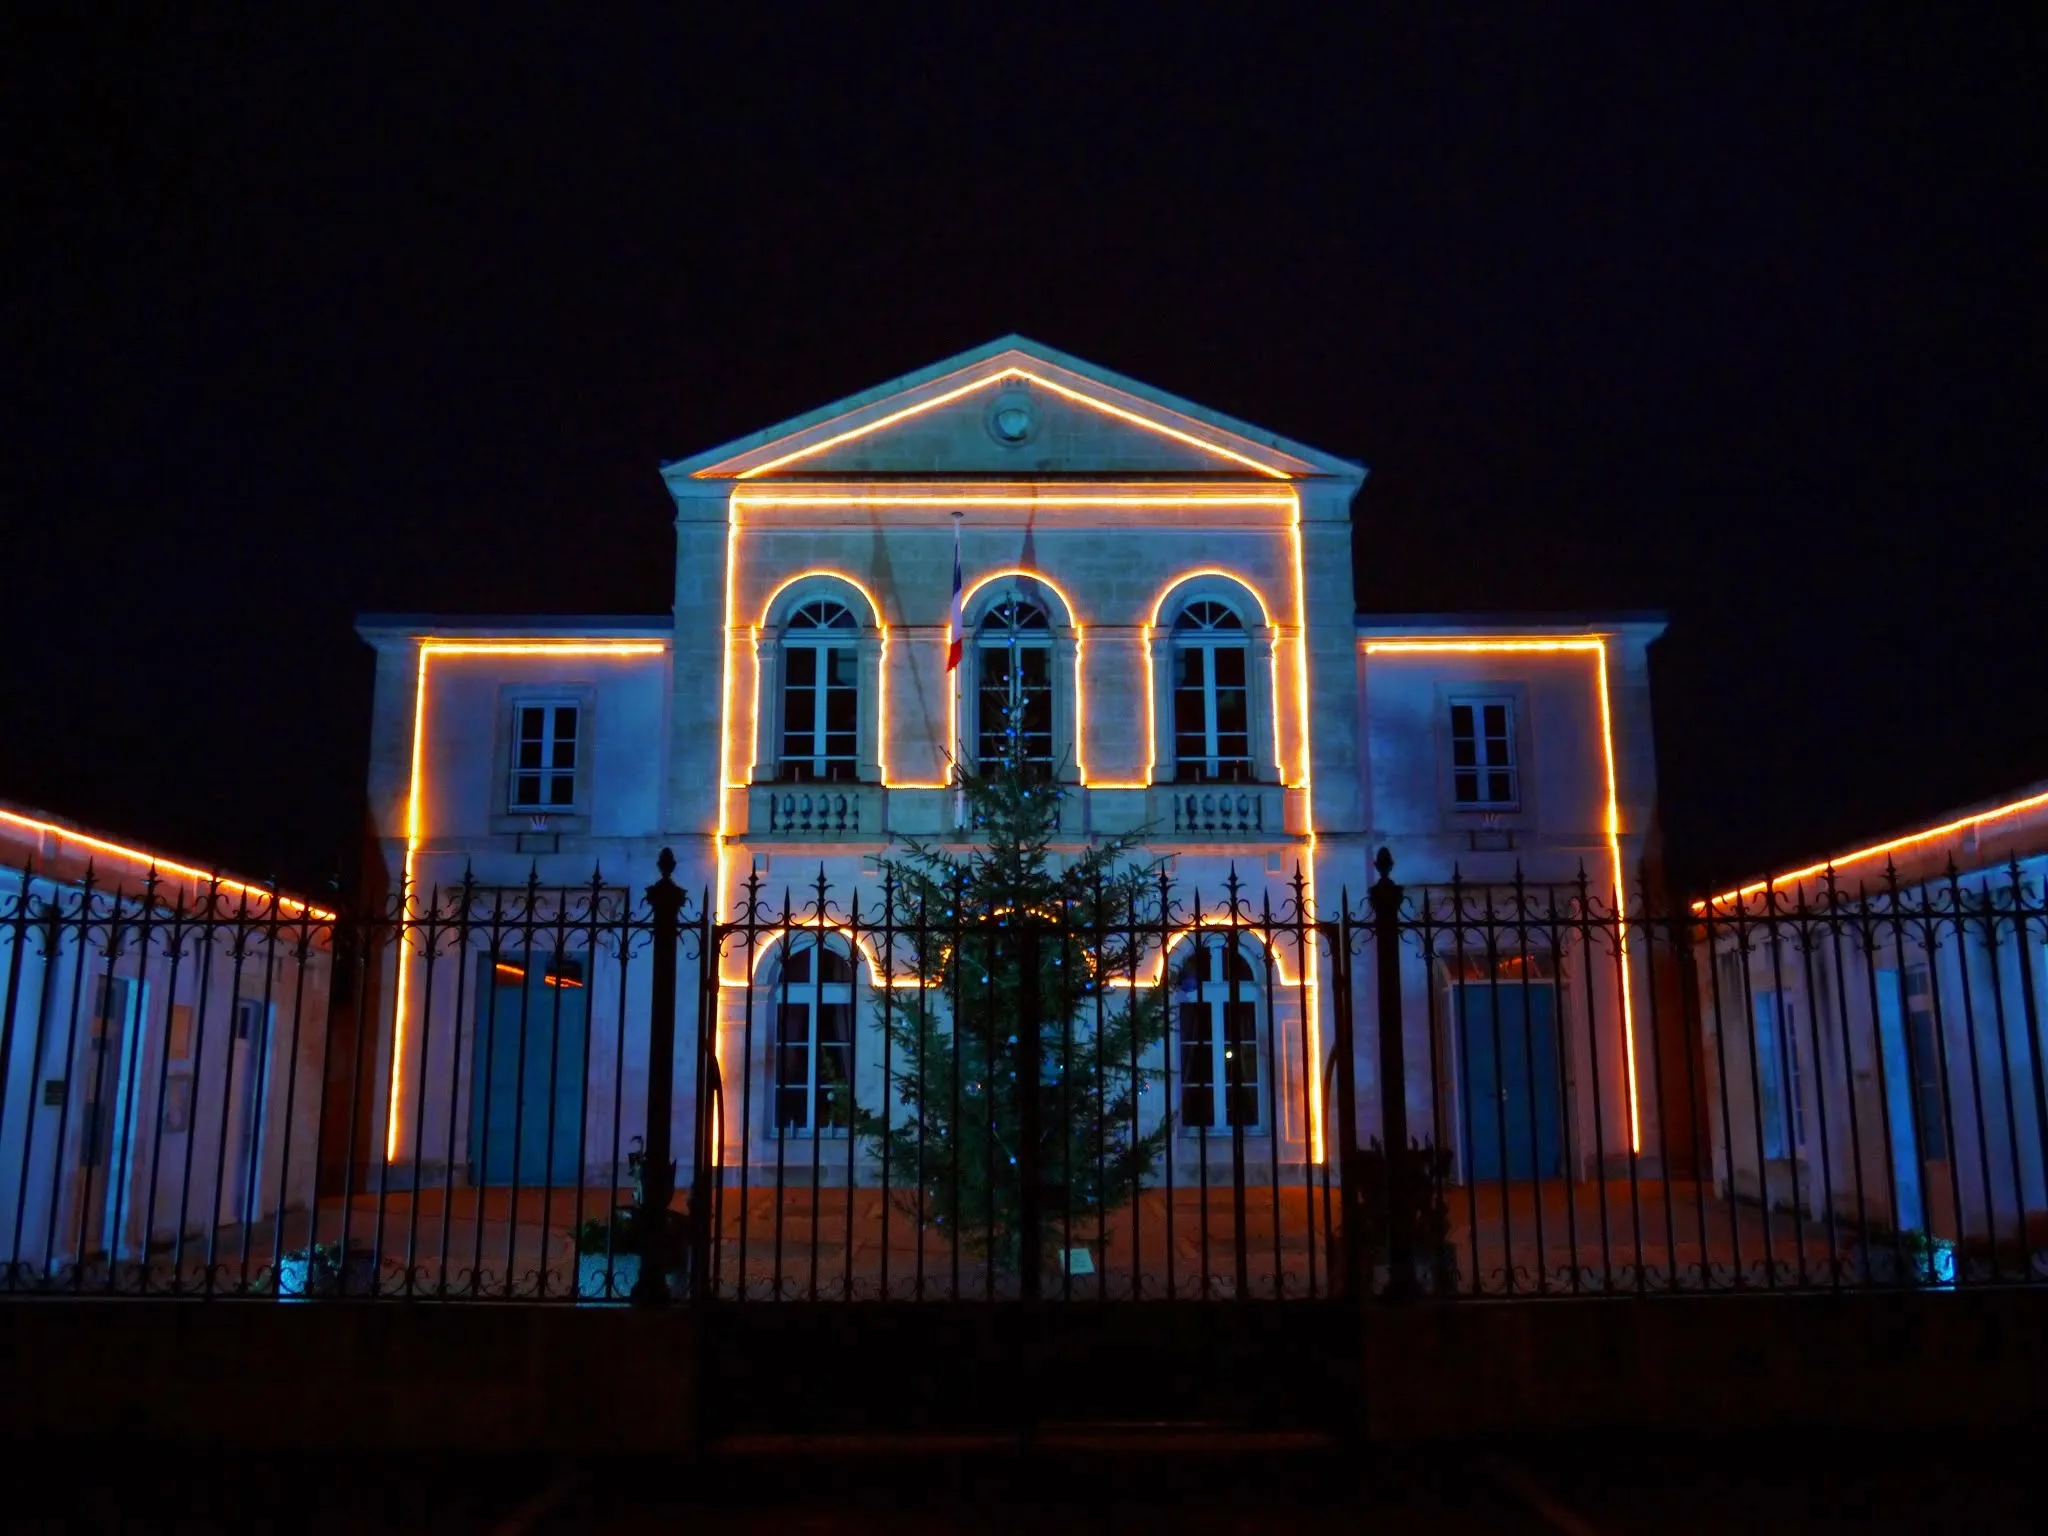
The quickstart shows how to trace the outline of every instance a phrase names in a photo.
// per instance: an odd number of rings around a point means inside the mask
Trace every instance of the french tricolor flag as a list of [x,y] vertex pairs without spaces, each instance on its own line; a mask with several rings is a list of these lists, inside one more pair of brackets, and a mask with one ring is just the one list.
[[962,659],[964,624],[959,534],[962,513],[955,511],[953,515],[955,536],[951,596],[947,635],[947,656],[946,669],[949,673],[957,669]]

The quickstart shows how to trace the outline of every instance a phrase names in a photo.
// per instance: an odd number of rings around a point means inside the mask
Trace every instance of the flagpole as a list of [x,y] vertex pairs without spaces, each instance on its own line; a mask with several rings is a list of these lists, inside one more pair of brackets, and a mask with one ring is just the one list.
[[[951,511],[954,538],[952,584],[948,623],[947,671],[953,684],[951,707],[955,722],[962,721],[959,671],[964,657],[964,618],[960,537],[964,513],[958,508]],[[964,789],[959,782],[958,760],[959,743],[956,733],[955,761],[948,766],[955,779],[954,812],[953,819],[957,828],[964,820]]]

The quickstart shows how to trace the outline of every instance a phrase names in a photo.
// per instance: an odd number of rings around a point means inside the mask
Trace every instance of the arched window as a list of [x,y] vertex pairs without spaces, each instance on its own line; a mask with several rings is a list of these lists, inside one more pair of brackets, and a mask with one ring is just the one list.
[[790,616],[783,634],[781,724],[778,776],[784,782],[854,781],[858,776],[857,763],[860,705],[859,696],[858,621],[845,605],[828,599],[803,603]]
[[1182,1128],[1189,1131],[1262,1130],[1261,1016],[1263,999],[1258,969],[1243,949],[1223,935],[1205,934],[1179,957],[1174,984],[1179,1039],[1180,1115]]
[[1189,603],[1176,618],[1172,632],[1172,661],[1175,776],[1181,782],[1249,782],[1255,777],[1251,746],[1250,647],[1243,621],[1235,610],[1217,601],[1200,600]]
[[854,1007],[852,958],[833,940],[821,944],[815,935],[797,935],[787,942],[772,993],[775,1024],[772,1072],[774,1132],[781,1136],[846,1136],[851,1129]]
[[1053,648],[1050,619],[1044,606],[1018,593],[994,603],[978,626],[975,645],[975,736],[977,765],[983,772],[1014,754],[1032,777],[1051,778],[1054,762]]

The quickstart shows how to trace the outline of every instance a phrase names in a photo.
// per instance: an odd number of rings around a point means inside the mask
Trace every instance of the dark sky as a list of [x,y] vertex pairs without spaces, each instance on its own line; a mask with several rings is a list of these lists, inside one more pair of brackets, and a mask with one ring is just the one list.
[[309,886],[354,863],[367,730],[369,658],[350,630],[356,611],[664,611],[670,603],[671,511],[655,467],[1013,329],[1373,467],[1356,512],[1359,603],[1373,610],[1663,608],[1658,734],[1668,844],[1683,879],[1743,874],[2048,774],[2048,647],[2043,647],[2044,12],[1926,6],[1917,22],[1795,5],[1708,20],[1531,21],[1536,8],[1314,26],[1272,9],[1128,6],[1082,21],[1036,5],[894,31],[869,7],[740,7],[556,8],[546,26],[490,11],[399,26],[360,7],[281,7],[295,18],[135,19],[168,6],[15,7],[0,49],[5,138],[0,793],[241,870]]

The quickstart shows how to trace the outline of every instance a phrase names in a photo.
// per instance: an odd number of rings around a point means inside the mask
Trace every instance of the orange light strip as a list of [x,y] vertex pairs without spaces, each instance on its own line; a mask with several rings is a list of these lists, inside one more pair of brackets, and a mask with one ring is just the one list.
[[[1241,574],[1218,567],[1198,567],[1175,574],[1160,590],[1139,636],[1145,677],[1145,708],[1148,757],[1142,780],[1135,783],[1097,786],[1107,788],[1136,788],[1152,786],[1157,768],[1158,725],[1155,694],[1156,682],[1150,646],[1166,601],[1183,584],[1202,577],[1221,577],[1250,592],[1259,606],[1263,624],[1271,628],[1270,607],[1257,587]],[[1272,656],[1272,689],[1275,765],[1285,778],[1281,746],[1277,657],[1277,647]],[[1292,494],[1282,499],[1291,504]]]
[[[1231,920],[1227,914],[1202,916],[1168,933],[1164,947],[1155,954],[1150,974],[1134,980],[1131,976],[1112,976],[1106,985],[1114,990],[1134,990],[1160,985],[1167,961],[1173,952],[1200,931],[1231,928]],[[1305,977],[1288,975],[1282,954],[1276,946],[1266,945],[1273,958],[1275,973],[1279,986],[1298,989],[1307,984]],[[1240,922],[1236,928],[1241,935],[1259,941],[1263,929],[1250,922]],[[1274,932],[1285,932],[1285,925],[1276,925]]]
[[[1948,837],[1960,832],[2037,809],[2048,809],[2048,793],[2042,793],[1875,844],[1712,897],[1714,906],[1731,905],[1755,894],[1802,881],[1850,865]],[[1694,912],[1704,912],[1708,901],[1692,902]]]
[[[609,657],[660,655],[669,649],[662,641],[574,640],[447,641],[428,639],[420,641],[417,664],[413,736],[405,826],[406,839],[400,902],[411,900],[424,797],[424,737],[427,714],[428,664],[432,657],[485,655],[510,656],[532,655]],[[401,941],[398,950],[391,1079],[388,1097],[386,1151],[387,1163],[397,1162],[402,1144],[402,1117],[411,945]]]
[[[1068,594],[1041,571],[1019,567],[1007,567],[983,574],[965,588],[962,595],[963,609],[969,605],[977,592],[994,581],[1012,577],[1021,577],[1043,585],[1053,592],[1065,607],[1075,640],[1074,676],[1075,702],[1073,737],[1075,769],[1081,784],[1087,787],[1088,781],[1083,754],[1086,709],[1083,664],[1085,629],[1077,608]],[[949,712],[949,742],[954,761],[958,761],[959,693],[960,677],[958,672],[954,673],[952,706]],[[972,645],[970,641],[964,649],[971,653]],[[962,672],[968,663],[963,655]]]
[[333,922],[337,915],[275,892],[204,871],[143,850],[119,844],[54,823],[24,816],[0,808],[0,821],[43,835],[48,835],[164,873],[175,875],[202,885],[214,885],[238,895],[272,901],[278,909],[295,909],[314,921]]
[[[527,978],[528,973],[525,967],[506,962],[496,962],[494,966],[494,972],[522,982]],[[543,984],[550,987],[580,989],[584,986],[583,982],[549,973],[542,977]]]
[[1591,636],[1582,638],[1506,637],[1494,639],[1399,639],[1366,641],[1363,648],[1366,654],[1495,653],[1591,653],[1594,658],[1606,784],[1605,819],[1615,897],[1615,914],[1622,974],[1622,1000],[1631,1145],[1633,1152],[1641,1152],[1637,1057],[1633,1015],[1633,979],[1630,972],[1625,886],[1610,689],[1607,662],[1607,636]]
[[1186,508],[1211,506],[1288,508],[1294,503],[1291,495],[1271,493],[1177,493],[1101,491],[1090,493],[1007,494],[969,493],[936,489],[919,494],[854,494],[831,492],[736,494],[734,500],[745,508],[848,506],[935,507],[946,509],[971,506],[1006,507],[1060,507],[1117,506]]
[[[871,985],[887,989],[913,989],[923,986],[937,987],[940,983],[925,983],[915,976],[895,976],[885,972],[872,944],[871,936],[864,934],[855,939],[848,925],[826,919],[795,919],[787,924],[763,931],[755,948],[749,974],[757,969],[783,935],[803,932],[830,931],[849,938],[859,950],[867,965]],[[746,987],[749,975],[734,977],[725,975],[722,966],[719,979],[721,987]]]
[[883,416],[870,423],[841,432],[740,473],[736,478],[746,481],[917,416],[1009,378],[1022,378],[1084,406],[1245,466],[1261,474],[1284,481],[1288,474],[1236,451],[1056,383],[1027,369],[1011,366]]

